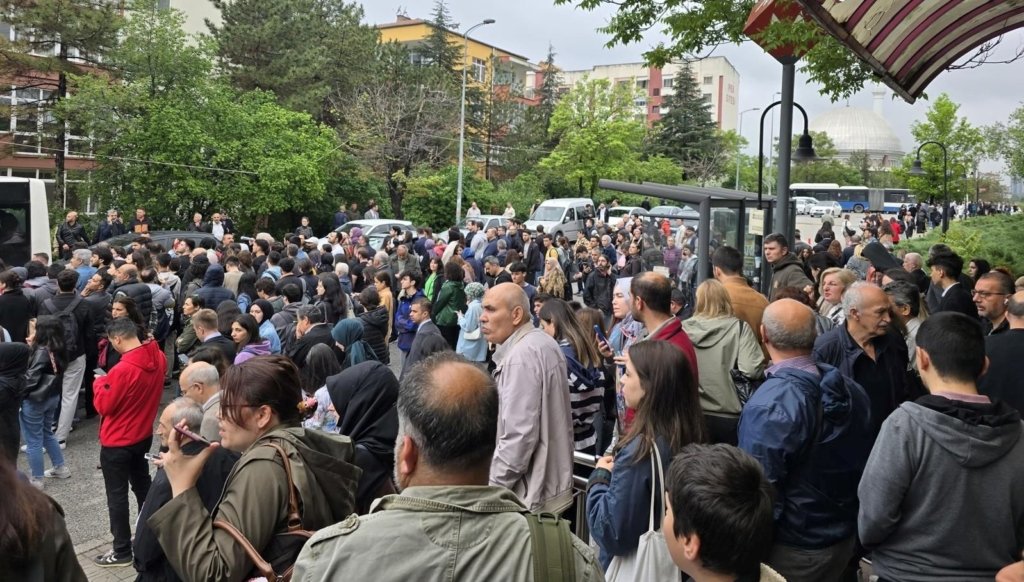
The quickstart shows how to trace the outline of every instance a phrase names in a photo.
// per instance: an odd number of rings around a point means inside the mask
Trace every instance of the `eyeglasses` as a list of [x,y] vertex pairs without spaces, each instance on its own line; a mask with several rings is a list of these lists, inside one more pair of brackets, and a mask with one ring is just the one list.
[[992,296],[1002,296],[1009,295],[1006,293],[989,292],[974,290],[971,291],[972,296],[977,296],[983,298],[981,299],[986,299]]

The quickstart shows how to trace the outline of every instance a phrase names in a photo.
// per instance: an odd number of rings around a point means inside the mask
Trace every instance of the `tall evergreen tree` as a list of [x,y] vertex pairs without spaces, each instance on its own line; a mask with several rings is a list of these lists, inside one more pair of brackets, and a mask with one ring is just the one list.
[[70,76],[97,73],[103,66],[102,58],[116,43],[122,20],[118,3],[89,0],[0,0],[0,12],[8,26],[14,30],[14,41],[3,40],[0,44],[0,52],[7,67],[4,73],[14,80],[14,92],[19,102],[14,106],[18,132],[36,132],[35,138],[16,140],[18,151],[27,152],[38,147],[43,154],[52,155],[55,162],[56,192],[64,192],[65,153],[67,141],[64,123],[53,115],[54,108],[67,97]]
[[451,34],[457,31],[459,24],[453,21],[444,0],[436,0],[431,19],[431,30],[423,45],[418,49],[425,63],[442,71],[449,74],[454,82],[461,85],[461,77],[464,60],[462,43],[451,38]]
[[686,170],[720,148],[716,135],[717,127],[711,115],[711,105],[705,100],[688,64],[674,78],[673,93],[663,100],[663,109],[668,109],[654,125],[654,137],[651,150],[675,160]]
[[262,89],[274,92],[281,104],[292,109],[309,112],[316,120],[334,124],[338,121],[338,115],[329,106],[331,101],[344,101],[353,97],[361,86],[372,78],[379,34],[373,26],[363,23],[363,11],[359,3],[347,3],[343,0],[211,0],[222,13],[222,24],[216,25],[208,21],[207,25],[218,44],[220,57],[225,61],[224,69],[234,86],[243,90]]

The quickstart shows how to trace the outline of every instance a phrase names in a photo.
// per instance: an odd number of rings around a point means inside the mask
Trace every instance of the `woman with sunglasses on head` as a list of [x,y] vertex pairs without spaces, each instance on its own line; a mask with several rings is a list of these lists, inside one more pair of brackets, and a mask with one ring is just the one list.
[[[194,456],[182,455],[181,444],[187,439],[174,432],[169,439],[169,448],[160,461],[171,485],[173,498],[147,520],[175,570],[185,580],[224,580],[233,582],[264,575],[255,571],[253,561],[229,530],[237,530],[267,562],[285,557],[292,563],[300,547],[285,547],[285,533],[291,509],[290,490],[295,487],[302,530],[317,530],[340,521],[353,512],[359,471],[354,465],[354,446],[349,438],[301,428],[301,395],[299,372],[293,363],[285,356],[260,356],[228,369],[221,381],[220,445],[243,454],[226,481],[221,498],[212,514],[202,504],[194,485],[212,450],[209,446]],[[280,450],[287,456],[292,476],[290,484]]]

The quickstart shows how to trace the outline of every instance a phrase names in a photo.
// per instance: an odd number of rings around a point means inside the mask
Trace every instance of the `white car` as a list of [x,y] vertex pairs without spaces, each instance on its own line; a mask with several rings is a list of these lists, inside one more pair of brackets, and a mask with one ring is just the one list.
[[389,235],[392,226],[396,226],[403,232],[411,232],[415,235],[415,229],[411,222],[402,220],[392,219],[361,219],[348,222],[335,230],[336,232],[350,234],[353,228],[360,227],[362,234],[366,235],[370,247],[377,251],[381,250],[384,246],[385,240]]
[[813,217],[821,217],[827,215],[834,217],[839,217],[842,212],[842,207],[837,201],[827,201],[825,202],[820,202],[812,206],[810,210],[810,215]]
[[811,213],[811,208],[814,206],[819,204],[819,202],[816,198],[803,196],[798,196],[791,198],[795,203],[797,215],[806,215]]

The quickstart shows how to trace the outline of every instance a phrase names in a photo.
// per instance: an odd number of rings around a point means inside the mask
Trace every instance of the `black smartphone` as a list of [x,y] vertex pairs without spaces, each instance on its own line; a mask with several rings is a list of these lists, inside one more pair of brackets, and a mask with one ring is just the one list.
[[194,441],[202,443],[208,446],[211,444],[208,440],[188,429],[177,426],[174,426],[174,429],[180,434],[185,436]]
[[611,347],[608,339],[602,331],[599,325],[595,324],[593,328],[599,340],[607,344]]

